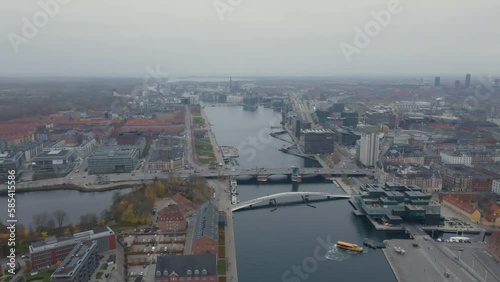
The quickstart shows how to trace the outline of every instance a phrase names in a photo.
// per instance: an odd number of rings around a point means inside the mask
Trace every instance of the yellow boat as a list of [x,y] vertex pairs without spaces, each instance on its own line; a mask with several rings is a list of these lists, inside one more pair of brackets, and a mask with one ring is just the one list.
[[341,241],[338,241],[336,245],[338,249],[339,248],[344,249],[357,252],[363,252],[363,248],[358,246],[357,244],[354,244]]

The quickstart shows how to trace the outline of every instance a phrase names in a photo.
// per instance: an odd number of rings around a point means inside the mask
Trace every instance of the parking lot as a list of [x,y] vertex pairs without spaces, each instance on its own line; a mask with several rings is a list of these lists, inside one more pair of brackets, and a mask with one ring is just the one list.
[[186,238],[186,234],[159,234],[146,230],[146,231],[126,235],[123,240],[126,249],[128,270],[127,277],[131,280],[138,276],[143,276],[146,281],[153,281],[153,278],[157,256],[164,254],[182,254],[184,249]]

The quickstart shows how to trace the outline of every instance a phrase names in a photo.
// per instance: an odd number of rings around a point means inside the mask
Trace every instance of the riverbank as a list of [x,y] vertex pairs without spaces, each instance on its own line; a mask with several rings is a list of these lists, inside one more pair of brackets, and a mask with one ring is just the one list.
[[[125,189],[130,188],[136,188],[143,187],[143,184],[139,184],[135,183],[129,184],[124,183],[120,184],[108,186],[99,188],[97,187],[84,187],[73,184],[59,184],[46,186],[25,188],[18,188],[15,190],[17,194],[21,193],[32,192],[46,191],[63,190],[70,190],[82,192],[104,192],[108,191]],[[6,190],[0,190],[0,195],[7,195],[8,191]]]

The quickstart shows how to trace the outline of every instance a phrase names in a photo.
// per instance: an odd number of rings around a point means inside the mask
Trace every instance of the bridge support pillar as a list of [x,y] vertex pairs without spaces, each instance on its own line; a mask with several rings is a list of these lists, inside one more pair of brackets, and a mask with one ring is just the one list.
[[266,175],[258,175],[257,177],[257,181],[260,182],[267,182],[268,178],[268,176]]
[[302,177],[301,177],[299,168],[294,166],[293,168],[292,166],[292,173],[291,178],[292,182],[300,182],[302,181]]

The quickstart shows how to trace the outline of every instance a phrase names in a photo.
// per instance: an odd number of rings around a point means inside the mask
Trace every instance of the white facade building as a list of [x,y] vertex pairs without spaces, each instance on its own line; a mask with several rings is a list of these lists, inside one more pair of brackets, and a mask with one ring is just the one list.
[[498,180],[493,180],[492,185],[492,192],[498,195],[500,195],[500,179],[496,179]]
[[374,167],[377,162],[379,157],[380,151],[380,138],[379,133],[362,133],[361,138],[359,141],[359,160],[364,166],[369,167]]
[[445,151],[447,152],[441,152],[440,155],[444,164],[460,164],[465,165],[470,167],[472,163],[472,156],[467,154],[450,151]]

